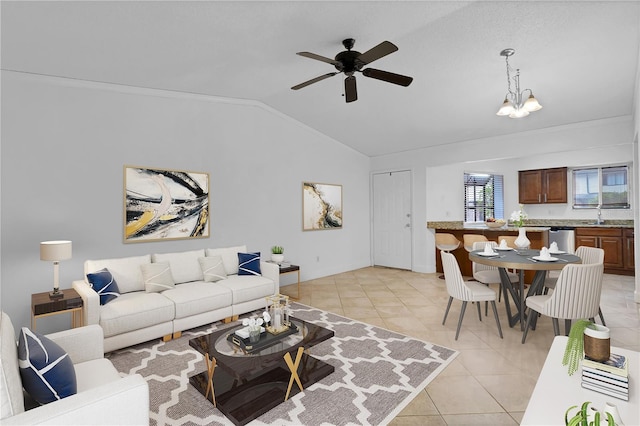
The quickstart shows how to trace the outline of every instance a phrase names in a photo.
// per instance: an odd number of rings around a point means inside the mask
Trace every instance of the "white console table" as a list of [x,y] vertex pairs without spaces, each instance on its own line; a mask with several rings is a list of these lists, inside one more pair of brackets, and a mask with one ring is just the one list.
[[612,347],[611,351],[627,356],[629,371],[629,402],[625,401],[596,392],[581,387],[581,368],[570,377],[567,372],[567,366],[562,366],[562,360],[567,340],[567,336],[556,336],[553,342],[522,420],[521,425],[564,425],[564,418],[566,410],[573,405],[580,405],[586,401],[592,401],[591,405],[601,411],[606,402],[616,405],[625,425],[640,425],[640,353],[620,348]]

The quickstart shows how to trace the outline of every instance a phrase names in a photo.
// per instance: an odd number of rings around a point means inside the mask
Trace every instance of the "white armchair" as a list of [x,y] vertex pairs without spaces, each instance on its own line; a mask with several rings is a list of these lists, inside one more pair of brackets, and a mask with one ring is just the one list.
[[0,318],[0,424],[7,425],[63,424],[68,425],[149,425],[149,390],[147,382],[138,374],[121,377],[110,361],[104,358],[103,347],[103,333],[101,327],[95,325],[77,328],[45,336],[58,344],[67,352],[74,365],[77,383],[77,394],[25,411],[23,391],[18,364],[18,351],[14,328],[8,316],[3,311]]

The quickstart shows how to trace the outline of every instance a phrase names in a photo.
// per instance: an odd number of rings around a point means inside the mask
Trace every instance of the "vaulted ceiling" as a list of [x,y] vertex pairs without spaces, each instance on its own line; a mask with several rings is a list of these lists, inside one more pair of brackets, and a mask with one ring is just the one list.
[[[640,2],[636,1],[269,1],[187,1],[21,2],[1,1],[2,69],[78,79],[259,101],[367,155],[374,156],[444,144],[632,114],[635,93],[640,35]],[[364,52],[384,40],[392,41],[400,50],[372,63],[372,67],[415,77],[407,88],[356,75],[359,101],[347,104],[343,96],[345,75],[340,74],[293,92],[291,86],[335,70],[332,65],[295,55],[302,50],[332,58],[343,49],[342,39],[356,38],[355,50]],[[511,67],[521,69],[521,86],[532,89],[544,108],[521,120],[495,116],[507,90],[506,65],[499,52],[509,46],[517,51],[510,59]]]

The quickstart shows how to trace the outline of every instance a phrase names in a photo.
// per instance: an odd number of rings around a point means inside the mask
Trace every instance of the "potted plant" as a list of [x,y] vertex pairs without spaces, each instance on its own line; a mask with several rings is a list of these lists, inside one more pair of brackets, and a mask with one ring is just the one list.
[[[583,403],[578,411],[569,419],[569,412],[579,406],[571,406],[565,413],[565,426],[601,426],[601,414],[595,407],[589,407],[590,401],[588,401]],[[610,407],[606,407],[603,414],[606,414],[606,422],[607,426],[616,426],[616,422],[613,415],[609,410]],[[615,406],[613,406],[614,410]]]
[[[570,330],[562,364],[568,366],[568,374],[572,375],[578,368],[582,359],[586,355],[593,359],[604,361],[609,358],[609,347],[610,343],[609,336],[609,329],[603,326],[598,325],[588,320],[583,319],[575,321]],[[585,334],[589,340],[588,348],[585,348]]]
[[271,251],[272,255],[271,256],[271,260],[275,263],[280,264],[284,261],[284,257],[283,252],[284,254],[284,248],[281,246],[276,245],[271,247]]

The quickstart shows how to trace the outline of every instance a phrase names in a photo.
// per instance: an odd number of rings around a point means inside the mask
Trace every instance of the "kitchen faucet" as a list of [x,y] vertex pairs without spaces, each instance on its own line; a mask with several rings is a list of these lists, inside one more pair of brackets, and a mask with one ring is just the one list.
[[601,207],[600,203],[597,207],[597,217],[596,224],[600,225],[605,223],[601,216]]

